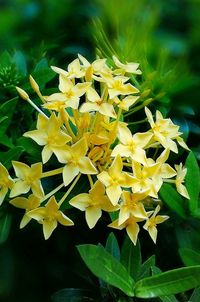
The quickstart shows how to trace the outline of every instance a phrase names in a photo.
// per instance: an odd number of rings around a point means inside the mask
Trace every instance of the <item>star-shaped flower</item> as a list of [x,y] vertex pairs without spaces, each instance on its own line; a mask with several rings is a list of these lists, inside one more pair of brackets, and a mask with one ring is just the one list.
[[11,189],[14,183],[14,182],[10,176],[6,168],[0,163],[0,206],[4,200],[5,197],[9,189]]
[[103,115],[115,118],[116,116],[113,105],[108,103],[108,102],[103,101],[96,91],[92,88],[89,88],[87,92],[87,97],[89,101],[89,102],[84,103],[80,108],[80,112],[87,112],[96,111],[102,114]]
[[156,243],[157,235],[157,231],[158,233],[156,226],[161,223],[165,221],[169,218],[169,216],[163,215],[157,215],[160,210],[160,206],[158,205],[150,218],[148,218],[148,219],[143,227],[146,231],[147,230],[154,243]]
[[62,149],[65,144],[71,140],[71,137],[61,130],[61,123],[60,118],[56,117],[55,113],[52,113],[51,118],[47,119],[43,116],[39,114],[38,117],[37,126],[37,130],[27,131],[29,132],[24,133],[24,136],[32,139],[39,145],[44,147],[42,151],[42,159],[43,163],[45,163],[49,160],[53,153],[56,155],[57,154],[57,150]]
[[152,134],[148,132],[142,133],[137,133],[133,135],[127,126],[122,126],[120,127],[119,128],[119,134],[118,134],[120,142],[121,143],[117,144],[113,150],[111,155],[115,157],[115,156],[119,154],[123,157],[130,157],[136,161],[140,163],[145,163],[146,161],[145,151],[144,149],[145,147],[149,142],[152,136]]
[[31,189],[34,195],[39,198],[42,198],[44,195],[43,189],[41,184],[40,179],[42,175],[42,163],[38,163],[31,165],[31,167],[21,162],[15,161],[12,162],[15,172],[16,176],[19,178],[14,184],[12,188],[10,193],[10,197],[14,197],[24,193],[28,193],[30,189]]
[[9,201],[9,203],[18,208],[23,209],[25,210],[25,214],[23,216],[20,224],[20,228],[22,228],[24,227],[30,222],[31,218],[31,217],[27,215],[28,212],[39,207],[40,203],[41,200],[37,197],[32,194],[27,198],[21,197],[17,197]]
[[139,65],[140,64],[132,62],[128,62],[125,64],[121,63],[117,57],[115,56],[113,56],[113,60],[115,64],[119,69],[115,70],[115,74],[122,74],[127,73],[136,74],[140,74],[142,73],[140,69],[138,69]]
[[62,75],[70,79],[76,78],[80,78],[84,76],[84,72],[81,67],[79,59],[78,58],[74,60],[68,65],[67,71],[64,70],[55,66],[51,66],[52,70],[59,74],[60,75]]
[[91,161],[86,155],[86,154],[88,150],[87,142],[85,137],[84,137],[71,146],[66,146],[66,148],[62,150],[58,150],[57,155],[59,162],[66,164],[63,169],[63,180],[66,187],[79,173],[86,174],[97,174],[97,171],[95,167]]
[[112,164],[109,168],[108,171],[102,171],[99,175],[98,173],[97,177],[106,187],[106,192],[110,200],[114,206],[117,205],[118,202],[122,192],[121,186],[122,187],[128,188],[132,186],[134,179],[134,178],[127,173],[126,173],[122,171],[123,167],[122,159],[121,158],[119,154],[118,156],[116,156]]
[[85,211],[85,215],[86,221],[90,229],[94,227],[101,216],[102,214],[102,210],[105,211],[110,212],[115,211],[119,208],[116,206],[114,207],[107,196],[105,194],[105,188],[103,184],[99,181],[97,181],[88,193],[83,193],[78,195],[71,199],[69,203],[73,206],[77,208],[82,211]]
[[153,135],[152,140],[155,141],[159,142],[165,149],[169,149],[174,152],[178,153],[177,145],[175,141],[173,140],[175,140],[183,147],[188,150],[189,150],[187,146],[184,142],[182,138],[180,136],[182,133],[177,130],[179,130],[179,126],[175,125],[171,120],[172,119],[164,119],[160,111],[156,110],[156,121],[154,122],[152,114],[150,110],[146,107],[145,106],[145,110],[147,117],[147,118],[151,126]]
[[176,168],[177,173],[175,181],[176,188],[179,193],[180,194],[185,197],[185,198],[190,199],[188,192],[185,186],[183,185],[185,177],[187,172],[187,168],[183,167],[182,163],[178,164],[180,165],[175,165],[175,170]]
[[46,204],[45,207],[41,207],[32,210],[27,213],[28,216],[36,220],[43,225],[43,232],[45,240],[47,240],[51,235],[57,226],[58,222],[63,225],[66,226],[70,226],[74,225],[73,221],[70,219],[59,210],[59,206],[54,196],[52,196]]

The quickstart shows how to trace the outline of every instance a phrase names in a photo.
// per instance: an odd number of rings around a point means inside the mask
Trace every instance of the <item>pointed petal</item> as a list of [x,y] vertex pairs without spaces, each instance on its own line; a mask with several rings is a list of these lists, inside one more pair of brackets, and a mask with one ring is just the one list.
[[21,180],[20,180],[16,182],[13,186],[10,193],[10,197],[15,197],[15,196],[27,193],[30,189],[30,185],[28,185],[25,181]]
[[48,161],[51,157],[53,153],[49,146],[47,145],[43,148],[42,152],[41,156],[42,154],[42,161],[45,165],[46,161],[47,163]]
[[85,193],[81,193],[83,194],[80,194],[72,198],[69,202],[69,204],[78,209],[82,211],[86,211],[84,210],[90,205],[91,201],[89,194]]
[[4,200],[5,197],[8,191],[8,188],[4,187],[2,189],[1,187],[0,194],[0,206]]
[[116,113],[115,113],[113,105],[106,103],[102,103],[100,106],[99,112],[103,115],[114,118],[116,118]]
[[43,232],[45,240],[49,239],[49,238],[57,226],[57,221],[55,220],[51,220],[45,219],[43,222]]
[[20,229],[24,228],[31,220],[32,218],[27,216],[26,214],[26,212],[22,218],[22,219],[20,223]]
[[105,186],[109,186],[112,182],[112,179],[108,173],[109,172],[103,171],[101,173],[97,175],[97,177]]
[[109,169],[109,175],[114,178],[116,178],[119,174],[120,176],[122,171],[123,165],[122,160],[120,156],[121,155],[117,155],[114,160],[112,164]]
[[79,160],[78,165],[78,167],[81,173],[86,174],[97,174],[97,171],[95,167],[91,161],[88,157],[83,157]]
[[126,228],[127,233],[129,237],[134,244],[135,246],[137,242],[137,240],[138,235],[140,228],[139,230],[139,225],[136,223],[130,223],[132,224],[128,224],[128,226]]
[[64,185],[66,186],[70,184],[74,178],[78,175],[79,171],[78,167],[72,165],[72,164],[68,164],[64,166],[63,171],[63,177]]
[[47,140],[47,134],[43,131],[45,130],[40,131],[42,130],[32,130],[34,131],[29,131],[24,133],[23,136],[26,137],[30,138],[35,141],[38,145],[42,146],[46,144]]
[[74,225],[73,221],[65,215],[60,211],[59,210],[57,217],[57,221],[61,224],[65,226],[70,226]]
[[30,208],[28,207],[29,203],[29,200],[26,198],[22,197],[19,197],[15,198],[9,201],[9,203],[18,208],[25,209]]
[[24,179],[29,175],[30,171],[30,167],[27,165],[21,162],[16,161],[12,161],[12,164],[15,171],[16,176],[22,179]]
[[85,215],[87,223],[90,229],[92,229],[94,227],[101,216],[102,212],[100,208],[92,207],[88,207],[86,210]]
[[121,187],[119,185],[115,184],[112,185],[106,188],[106,192],[111,202],[114,206],[117,205],[118,202],[120,198],[122,191]]

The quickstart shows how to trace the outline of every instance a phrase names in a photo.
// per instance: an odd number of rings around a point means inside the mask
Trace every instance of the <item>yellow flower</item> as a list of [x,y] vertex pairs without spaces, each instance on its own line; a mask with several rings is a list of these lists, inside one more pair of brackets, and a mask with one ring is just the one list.
[[135,161],[132,161],[132,166],[134,178],[134,182],[132,188],[133,192],[137,192],[145,190],[149,190],[148,195],[155,198],[159,197],[157,195],[158,190],[157,186],[157,182],[152,179],[153,177],[156,173],[158,168],[158,164],[154,164],[147,166],[143,166],[139,163]]
[[142,73],[141,70],[138,69],[139,65],[138,63],[129,62],[128,64],[128,62],[125,64],[122,63],[117,59],[118,58],[114,56],[112,57],[114,62],[117,67],[119,67],[119,69],[115,70],[115,74],[122,74],[127,73],[136,74],[140,74]]
[[87,97],[89,101],[89,102],[84,103],[80,108],[80,112],[87,112],[96,111],[102,114],[103,115],[108,116],[114,118],[116,118],[116,116],[113,105],[103,101],[96,91],[92,88],[89,88],[87,92]]
[[136,103],[139,98],[139,96],[134,96],[130,95],[126,97],[125,98],[120,100],[117,96],[116,98],[115,96],[114,101],[117,105],[117,106],[123,110],[128,111],[131,106]]
[[103,184],[99,181],[97,179],[97,181],[91,189],[87,195],[87,193],[83,193],[78,195],[71,199],[70,204],[75,207],[82,211],[85,211],[85,215],[86,221],[90,229],[94,227],[101,216],[102,214],[102,210],[105,211],[110,212],[115,211],[119,208],[116,206],[114,207],[111,203],[109,199],[105,194],[105,188]]
[[24,227],[30,222],[31,218],[27,214],[29,211],[39,207],[40,203],[40,199],[32,194],[27,198],[21,197],[17,197],[9,201],[9,203],[18,208],[23,209],[25,210],[25,214],[23,216],[20,224],[20,228],[22,228]]
[[43,225],[43,232],[45,240],[47,240],[51,235],[54,230],[57,226],[58,222],[63,225],[66,226],[70,226],[74,225],[73,221],[66,216],[59,210],[59,206],[54,196],[52,196],[46,204],[45,207],[41,207],[32,210],[27,213],[27,216],[36,220]]
[[180,194],[185,197],[185,198],[190,199],[188,192],[186,188],[183,184],[187,171],[187,168],[184,168],[181,162],[179,165],[175,165],[175,168],[177,172],[177,175],[175,181],[176,188],[179,193]]
[[102,72],[108,72],[109,70],[108,66],[106,64],[106,59],[99,59],[95,60],[92,64],[87,61],[83,56],[79,54],[78,56],[80,60],[83,65],[82,66],[82,71],[83,69],[85,73],[85,77],[86,81],[91,81],[93,77],[94,74],[98,75]]
[[127,173],[126,173],[122,171],[123,167],[122,158],[118,155],[114,160],[108,171],[104,171],[100,173],[97,177],[106,187],[106,192],[110,200],[114,206],[117,205],[118,202],[122,192],[121,186],[122,187],[128,188],[132,186],[134,179],[134,178]]
[[56,116],[54,112],[49,119],[45,119],[45,117],[39,114],[38,117],[37,126],[37,130],[27,131],[29,132],[24,133],[24,136],[32,139],[39,145],[44,147],[42,151],[42,159],[43,163],[45,163],[49,160],[53,153],[56,155],[57,154],[57,150],[62,149],[65,144],[71,140],[71,137],[62,131],[61,130],[61,123],[60,121]]
[[141,163],[145,163],[146,162],[146,158],[144,149],[145,147],[149,142],[152,136],[152,134],[148,132],[142,133],[137,133],[133,135],[127,126],[123,126],[119,127],[119,134],[118,134],[121,144],[116,145],[116,146],[113,150],[111,156],[115,156],[119,154],[123,157],[130,157],[136,161]]
[[67,71],[64,70],[55,66],[51,66],[52,70],[59,74],[60,75],[62,75],[70,79],[76,78],[80,78],[84,76],[84,72],[85,71],[81,70],[81,67],[79,59],[78,58],[74,60],[68,65]]
[[152,178],[153,182],[155,185],[156,191],[158,192],[162,185],[164,180],[170,178],[174,177],[176,174],[176,172],[169,164],[165,163],[169,156],[170,152],[170,150],[166,148],[156,160],[156,162],[151,158],[147,158],[147,164],[146,164],[148,167],[153,165],[157,164],[156,172],[155,170],[153,174],[152,173]]
[[179,126],[175,125],[171,120],[172,119],[164,119],[161,113],[157,109],[156,114],[156,121],[154,122],[152,114],[150,110],[146,107],[145,106],[145,110],[147,117],[152,129],[153,135],[152,139],[155,141],[159,142],[165,149],[169,149],[174,152],[178,154],[177,144],[173,141],[175,140],[183,147],[188,150],[189,150],[187,146],[184,142],[182,138],[180,136],[182,133],[177,130],[179,130]]
[[141,201],[145,199],[148,195],[149,191],[147,189],[146,191],[142,191],[137,193],[132,193],[127,191],[123,191],[122,196],[122,201],[120,204],[120,209],[118,223],[119,221],[119,225],[123,224],[124,222],[132,216],[143,219],[145,219],[147,218],[147,214],[145,210],[144,206]]
[[[108,87],[108,91],[110,99],[112,99],[119,95],[127,95],[134,94],[139,92],[139,90],[131,84],[130,83],[126,83],[129,79],[128,77],[120,76],[116,76],[114,77],[110,74],[101,74],[102,82],[102,80],[106,83]],[[97,79],[96,77],[95,79]]]
[[156,229],[157,224],[159,224],[165,221],[169,218],[169,216],[163,215],[157,215],[160,210],[160,206],[158,205],[155,210],[151,217],[148,219],[143,227],[146,231],[147,230],[154,243],[156,243],[157,235],[157,227]]
[[77,109],[79,105],[80,98],[87,90],[91,84],[87,82],[83,83],[77,83],[75,86],[72,81],[66,77],[60,74],[59,79],[59,87],[60,93],[55,93],[49,96],[45,96],[44,98],[46,102],[48,103],[44,105],[45,108],[54,110],[59,111],[63,108],[67,108],[69,107],[75,109]]
[[44,195],[43,189],[41,185],[40,179],[42,175],[42,163],[38,163],[31,165],[31,167],[21,162],[15,161],[12,162],[15,172],[16,175],[19,179],[14,184],[12,188],[10,193],[10,197],[14,197],[24,193],[28,193],[30,189],[32,190],[33,194],[39,198],[42,198]]
[[135,245],[136,245],[138,234],[140,229],[138,223],[139,222],[146,220],[142,218],[136,218],[138,217],[131,216],[123,223],[119,225],[119,221],[118,219],[114,221],[110,224],[108,226],[112,228],[119,229],[117,230],[121,230],[125,228],[126,228],[126,231],[129,237],[134,244]]
[[10,176],[6,168],[0,163],[0,206],[4,200],[5,197],[8,191],[8,189],[11,189],[14,183],[14,182]]
[[66,164],[63,169],[63,178],[65,186],[67,186],[79,173],[79,172],[83,174],[97,174],[97,171],[95,167],[91,161],[86,155],[86,154],[88,150],[87,142],[85,137],[84,137],[71,146],[66,146],[66,149],[60,150],[58,150],[57,155],[59,162],[64,163]]

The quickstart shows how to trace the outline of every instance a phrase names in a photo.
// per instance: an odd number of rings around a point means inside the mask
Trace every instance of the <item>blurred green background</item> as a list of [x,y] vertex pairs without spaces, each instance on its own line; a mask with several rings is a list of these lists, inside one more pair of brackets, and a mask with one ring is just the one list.
[[[121,60],[139,62],[143,71],[142,81],[139,85],[142,93],[150,89],[148,97],[153,97],[155,101],[152,106],[161,110],[164,114],[168,114],[180,125],[188,144],[200,161],[199,90],[200,79],[199,75],[200,65],[199,55],[200,51],[200,1],[196,0],[126,0],[122,1],[118,0],[58,0],[29,1],[25,0],[0,0],[0,119],[5,115],[9,116],[9,121],[0,124],[0,160],[4,162],[6,158],[13,159],[21,158],[34,162],[38,155],[38,148],[34,144],[26,145],[20,138],[24,131],[28,131],[34,123],[34,114],[27,104],[22,105],[16,94],[15,84],[29,91],[28,76],[31,72],[40,84],[44,94],[49,91],[50,84],[55,82],[54,74],[48,67],[53,64],[63,68],[80,53],[89,60],[94,59],[96,54],[109,58],[115,53]],[[18,229],[21,216],[21,212],[6,204],[1,207],[0,214],[0,301],[5,302],[43,302],[50,301],[50,296],[56,291],[65,287],[87,287],[96,282],[94,278],[88,279],[85,273],[85,269],[75,248],[75,244],[104,242],[109,232],[106,227],[109,218],[105,217],[94,230],[88,231],[82,215],[72,211],[71,216],[79,221],[74,229],[69,230],[60,226],[46,243],[42,237],[41,226],[31,222],[23,231]],[[172,226],[174,222],[173,218],[168,227],[171,231],[170,235],[166,232],[165,240],[159,237],[159,250],[148,240],[144,253],[144,257],[156,252],[160,266],[164,269],[180,266],[180,261],[176,253],[177,245]],[[166,263],[163,256],[166,243],[174,257]],[[138,116],[127,117],[127,121],[138,120],[143,113]],[[141,243],[146,242],[146,234],[141,234]],[[8,105],[8,100],[12,106],[12,111]],[[10,168],[9,161],[6,166]]]

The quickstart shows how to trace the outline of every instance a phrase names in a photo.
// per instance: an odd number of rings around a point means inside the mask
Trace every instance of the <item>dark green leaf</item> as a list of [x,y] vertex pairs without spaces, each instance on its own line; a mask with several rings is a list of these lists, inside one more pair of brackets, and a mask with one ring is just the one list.
[[9,126],[12,120],[13,116],[14,112],[15,114],[15,109],[18,99],[18,97],[16,97],[4,103],[0,106],[0,117],[7,117],[6,121],[0,126],[0,135],[4,133],[6,133],[5,132]]
[[14,147],[14,148],[10,150],[7,152],[0,152],[0,161],[8,170],[12,166],[11,161],[14,160],[18,160],[18,159],[24,150],[24,148],[22,147]]
[[132,276],[134,280],[138,280],[138,275],[139,277],[142,262],[141,257],[140,244],[138,239],[137,243],[135,247],[129,238],[130,237],[126,237],[123,244],[121,252],[121,262],[126,268],[130,275]]
[[173,270],[168,271],[154,276],[143,279],[137,282],[135,286],[135,296],[141,298],[150,298],[163,296],[180,293],[196,287],[200,285],[200,266],[190,266],[192,267],[181,268]]
[[195,289],[192,294],[188,302],[199,302],[200,300],[200,287],[199,287]]
[[11,223],[11,218],[12,218],[10,214],[8,213],[1,213],[3,214],[0,218],[0,244],[4,243],[7,239],[10,231]]
[[7,51],[6,51],[2,53],[0,57],[0,67],[5,67],[3,68],[10,66],[12,63],[12,59],[10,55]]
[[154,265],[155,267],[155,255],[153,255],[147,259],[142,265],[140,271],[139,280],[143,278],[148,277],[151,275],[151,269]]
[[194,154],[191,151],[187,158],[186,162],[187,172],[185,180],[185,183],[190,197],[189,204],[189,208],[191,212],[195,211],[198,207],[198,198],[200,190],[200,174],[198,164]]
[[108,237],[106,243],[105,249],[113,256],[118,260],[120,260],[120,251],[118,243],[116,238],[114,234],[114,233],[111,232]]
[[90,291],[85,289],[71,288],[67,288],[60,290],[52,295],[51,300],[54,302],[76,302],[89,301],[87,302],[98,301],[96,300],[98,299],[94,298],[94,294]]
[[133,289],[134,285],[134,281],[128,273],[124,266],[119,262],[111,255],[101,246],[97,246],[88,244],[89,245],[80,245],[77,247],[80,254],[85,263],[92,272],[94,274],[99,278],[111,285],[116,287],[124,292],[127,296],[134,296],[134,291]]
[[186,220],[187,216],[185,209],[185,202],[184,200],[171,185],[165,183],[160,190],[159,195],[160,193],[161,198],[167,205],[171,210],[175,212],[181,217]]
[[198,253],[195,251],[191,249],[187,248],[180,248],[179,251],[180,256],[183,262],[186,266],[189,266],[200,265],[200,253]]
[[46,59],[42,59],[36,66],[32,74],[32,75],[36,81],[37,83],[38,81],[39,86],[43,87],[45,84],[56,76],[56,73],[49,67]]

